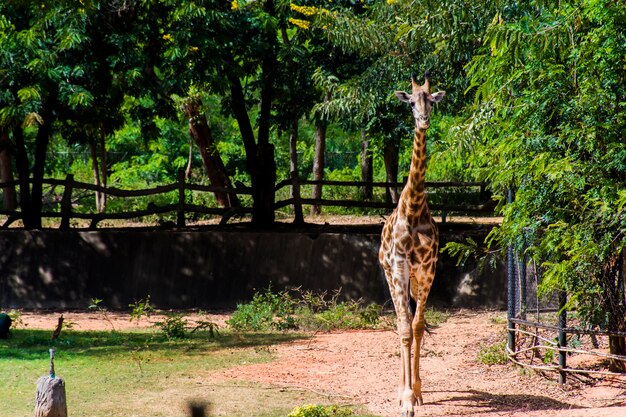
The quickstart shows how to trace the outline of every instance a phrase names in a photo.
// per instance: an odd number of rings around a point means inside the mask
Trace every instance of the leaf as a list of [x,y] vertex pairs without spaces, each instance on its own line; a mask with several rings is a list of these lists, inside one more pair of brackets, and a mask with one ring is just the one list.
[[19,100],[23,103],[36,100],[40,100],[41,96],[39,90],[36,86],[29,86],[18,90],[17,95]]
[[37,124],[41,125],[45,124],[43,118],[39,114],[35,112],[32,112],[27,114],[24,121],[23,126],[26,127],[36,126]]

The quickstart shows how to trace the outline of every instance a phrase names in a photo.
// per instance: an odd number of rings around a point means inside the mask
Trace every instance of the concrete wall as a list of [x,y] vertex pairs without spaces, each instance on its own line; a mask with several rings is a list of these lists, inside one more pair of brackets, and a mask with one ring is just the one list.
[[[300,286],[306,289],[334,290],[340,287],[345,298],[369,300],[384,303],[390,300],[385,280],[377,259],[380,231],[376,228],[358,233],[322,233],[315,230],[270,232],[238,230],[211,230],[171,231],[167,230],[35,231],[8,230],[0,231],[0,308],[85,308],[93,296],[102,299],[108,308],[126,308],[128,304],[149,294],[153,303],[159,308],[202,308],[231,307],[238,301],[249,299],[255,289],[267,288],[270,282],[275,289]],[[506,294],[504,267],[480,272],[472,265],[460,269],[447,255],[441,255],[430,303],[442,306],[475,306],[503,307]],[[470,228],[458,230],[440,227],[441,244],[470,235],[478,242],[489,230]]]

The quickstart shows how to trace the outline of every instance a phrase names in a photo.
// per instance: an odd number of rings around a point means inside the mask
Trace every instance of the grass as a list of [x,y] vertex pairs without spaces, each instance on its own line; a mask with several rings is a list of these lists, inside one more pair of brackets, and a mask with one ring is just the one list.
[[11,339],[0,341],[0,377],[3,382],[2,417],[21,417],[33,414],[35,385],[38,378],[47,374],[49,365],[49,347],[56,348],[55,365],[57,375],[65,380],[69,413],[77,417],[86,416],[128,417],[137,416],[174,417],[187,415],[186,408],[187,400],[201,399],[212,403],[212,416],[223,416],[250,414],[262,417],[286,416],[293,408],[304,403],[326,403],[325,399],[309,392],[293,391],[242,381],[215,381],[211,376],[212,372],[240,365],[272,361],[275,357],[271,346],[307,336],[296,333],[234,333],[224,329],[217,338],[210,338],[207,332],[200,332],[187,339],[169,339],[156,331],[102,332],[67,331],[52,345],[48,331],[16,329]]
[[53,345],[50,340],[50,333],[46,331],[17,329],[13,331],[13,339],[0,341],[0,375],[3,380],[2,417],[15,417],[33,414],[35,381],[47,373],[49,360],[48,349],[53,346],[56,350],[55,360],[57,375],[66,381],[69,412],[74,416],[109,416],[113,417],[150,416],[186,416],[186,402],[197,398],[211,402],[212,416],[225,416],[249,414],[254,409],[254,416],[265,417],[285,416],[295,407],[304,403],[327,403],[326,399],[312,393],[269,386],[241,381],[211,381],[211,372],[240,365],[267,362],[274,359],[272,346],[307,336],[299,333],[256,332],[235,333],[223,329],[217,338],[209,338],[209,332],[200,332],[187,339],[169,339],[163,334],[155,331],[91,332],[68,331]]
[[[126,417],[139,416],[170,417],[187,416],[187,403],[197,399],[211,403],[211,416],[253,415],[260,417],[284,417],[303,404],[331,405],[327,397],[312,392],[228,379],[215,382],[213,372],[242,365],[275,360],[274,345],[308,337],[306,331],[364,328],[395,328],[394,315],[384,315],[381,306],[357,301],[339,301],[339,292],[331,294],[296,291],[295,295],[286,291],[274,292],[268,289],[256,294],[251,302],[239,306],[230,320],[231,329],[220,329],[218,334],[211,325],[193,333],[185,326],[185,337],[178,338],[171,330],[187,325],[183,317],[172,316],[155,328],[129,331],[64,331],[61,338],[53,343],[49,331],[17,329],[10,340],[0,340],[0,378],[3,382],[2,417],[20,417],[33,413],[35,384],[39,377],[47,374],[49,365],[49,347],[56,348],[55,361],[57,375],[65,380],[69,413],[75,417],[89,416]],[[449,319],[450,313],[429,309],[425,312],[428,324],[435,327]],[[138,320],[147,308],[151,308],[148,298],[132,310]],[[354,417],[374,417],[356,409]],[[98,309],[106,320],[106,309]]]
[[508,363],[508,359],[506,351],[506,340],[505,340],[491,344],[485,345],[481,345],[479,348],[478,357],[478,361],[483,364],[488,365],[503,365]]

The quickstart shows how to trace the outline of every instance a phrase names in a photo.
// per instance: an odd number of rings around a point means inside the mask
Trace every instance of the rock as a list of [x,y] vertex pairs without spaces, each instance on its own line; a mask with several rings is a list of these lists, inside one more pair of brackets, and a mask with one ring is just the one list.
[[43,376],[37,381],[35,411],[35,417],[67,417],[67,411],[65,385],[63,379],[59,378],[53,378],[49,376]]

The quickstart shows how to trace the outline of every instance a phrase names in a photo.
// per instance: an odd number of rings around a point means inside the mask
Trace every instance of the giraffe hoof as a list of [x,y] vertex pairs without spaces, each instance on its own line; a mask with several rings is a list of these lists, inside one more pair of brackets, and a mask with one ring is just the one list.
[[415,415],[414,411],[403,411],[402,413],[402,417],[414,417]]

